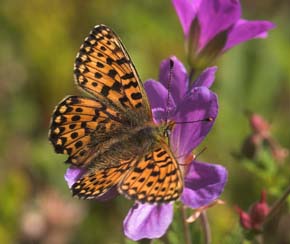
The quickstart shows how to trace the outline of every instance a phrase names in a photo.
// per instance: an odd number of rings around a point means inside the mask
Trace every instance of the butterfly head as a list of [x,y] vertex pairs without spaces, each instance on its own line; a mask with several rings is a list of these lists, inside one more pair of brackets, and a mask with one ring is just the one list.
[[160,125],[161,134],[165,137],[168,137],[168,139],[176,123],[174,122],[176,121],[171,120],[170,121],[164,122]]

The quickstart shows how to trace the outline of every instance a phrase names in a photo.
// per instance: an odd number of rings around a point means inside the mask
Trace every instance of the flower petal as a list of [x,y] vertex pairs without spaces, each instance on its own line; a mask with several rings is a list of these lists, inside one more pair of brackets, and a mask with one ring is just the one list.
[[201,27],[200,46],[200,50],[217,34],[227,29],[233,25],[237,21],[238,21],[241,15],[241,8],[240,4],[238,0],[203,0],[200,5],[198,12],[198,19]]
[[267,32],[275,27],[276,26],[272,23],[268,21],[249,21],[241,19],[235,25],[229,32],[228,35],[228,39],[226,44],[224,48],[224,51],[242,42],[255,38],[263,38],[267,37]]
[[[73,167],[71,167],[67,169],[67,170],[64,177],[70,189],[74,183],[87,171],[84,169],[77,168]],[[95,200],[102,201],[106,201],[111,199],[115,197],[119,194],[117,190],[117,187],[113,187],[104,194],[99,197],[95,198]]]
[[[180,60],[179,60],[174,56],[171,57],[162,61],[160,65],[159,78],[159,80],[163,85],[166,89],[168,89],[176,104],[180,103],[180,102],[184,96],[188,88],[188,79],[187,72],[184,66]],[[170,60],[173,61],[173,67],[171,71],[170,68],[171,70],[170,64]],[[170,74],[172,74],[172,75],[170,79]]]
[[71,168],[68,168],[64,176],[65,179],[69,187],[70,189],[71,187],[85,172],[85,170],[83,169],[73,167],[69,167]]
[[193,0],[195,1],[187,0],[172,0],[173,5],[178,16],[183,29],[184,34],[187,38],[189,32],[190,26],[192,22],[196,15],[196,13],[202,0]]
[[210,67],[204,70],[196,80],[193,84],[193,87],[204,86],[208,88],[210,88],[213,83],[215,79],[215,74],[217,70],[217,68],[215,65],[214,67]]
[[[182,124],[176,124],[172,132],[171,137],[171,141],[172,147],[177,157],[184,156],[188,155],[205,137],[212,127],[218,112],[218,108],[217,97],[215,93],[211,92],[208,88],[204,87],[194,87],[191,91],[178,106],[175,114],[173,120],[177,122],[182,122]],[[204,121],[196,122],[199,120],[205,120],[209,118],[213,119],[210,121]]]
[[93,199],[99,201],[101,202],[110,200],[118,196],[119,194],[118,189],[117,191],[117,186],[115,186],[111,188],[106,192],[102,195],[96,198]]
[[[168,92],[167,88],[164,87],[161,83],[154,80],[149,80],[144,83],[144,87],[146,91],[151,107],[151,109],[160,108],[158,109],[163,108],[164,110],[169,109],[175,109],[175,103],[172,97]],[[168,95],[169,97],[169,104],[167,104],[168,102]]]
[[169,226],[172,221],[173,215],[173,205],[171,204],[154,205],[150,204],[140,204],[136,203],[129,211],[129,212],[124,220],[123,224],[125,235],[130,239],[136,241],[145,238],[153,239],[154,238],[158,238],[164,235]]
[[154,108],[153,110],[152,108],[153,119],[156,124],[158,124],[162,122],[163,121],[165,121],[167,115],[166,115],[167,113],[165,109],[163,108]]
[[225,184],[227,180],[227,170],[223,166],[214,164],[210,164],[201,162],[193,161],[190,165],[184,180],[185,182],[185,187],[183,193],[181,197],[181,201],[186,205],[192,208],[198,208],[202,206],[207,205],[219,197],[223,190]]

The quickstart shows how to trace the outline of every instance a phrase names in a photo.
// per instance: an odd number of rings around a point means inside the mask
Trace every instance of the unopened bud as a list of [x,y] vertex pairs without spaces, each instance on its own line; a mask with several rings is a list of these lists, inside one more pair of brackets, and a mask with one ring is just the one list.
[[255,133],[259,134],[263,137],[265,138],[269,136],[270,134],[270,124],[261,116],[257,114],[252,114],[250,118],[250,124],[254,132]]
[[253,204],[248,213],[245,212],[238,207],[236,208],[238,213],[239,213],[241,226],[245,229],[250,230],[260,231],[264,222],[264,221],[268,214],[270,210],[270,209],[266,201],[266,192],[262,190],[260,201]]
[[264,191],[262,191],[260,201],[254,204],[250,209],[250,216],[252,224],[252,228],[256,230],[262,229],[261,228],[261,227],[264,221],[270,210],[270,209],[266,201],[266,192]]

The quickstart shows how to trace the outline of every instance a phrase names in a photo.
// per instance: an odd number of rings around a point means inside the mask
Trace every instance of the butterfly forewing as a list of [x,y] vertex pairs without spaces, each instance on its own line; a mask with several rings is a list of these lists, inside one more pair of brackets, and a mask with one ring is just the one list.
[[76,59],[74,72],[77,84],[83,89],[99,99],[111,101],[114,105],[119,107],[123,111],[127,109],[134,109],[142,107],[146,110],[147,114],[151,117],[151,112],[147,97],[142,84],[127,52],[126,51],[117,35],[110,29],[103,25],[97,25],[90,33],[81,47]]
[[113,109],[108,107],[97,100],[75,96],[70,96],[61,101],[60,103],[56,108],[52,117],[49,138],[53,145],[57,153],[69,154],[69,159],[65,162],[80,166],[90,163],[88,160],[95,150],[96,144],[92,145],[92,138],[91,134],[93,133],[105,134],[113,128],[122,126],[121,121],[121,115]]

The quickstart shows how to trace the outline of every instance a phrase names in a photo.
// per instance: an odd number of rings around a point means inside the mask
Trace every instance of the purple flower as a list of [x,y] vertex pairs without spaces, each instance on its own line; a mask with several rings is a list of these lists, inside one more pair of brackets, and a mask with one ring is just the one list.
[[219,55],[236,45],[254,38],[263,38],[267,37],[267,33],[270,29],[274,28],[274,24],[268,21],[249,21],[241,18],[241,6],[239,0],[171,0],[181,23],[187,44],[189,58],[192,64],[202,68],[213,62]]
[[[208,89],[214,81],[215,67],[208,68],[200,75],[194,83],[190,87],[188,75],[183,65],[176,57],[170,58],[174,62],[170,84],[169,105],[168,102],[168,82],[170,70],[170,59],[165,60],[161,63],[159,81],[149,80],[144,84],[153,112],[154,118],[156,122],[165,121],[167,114],[166,110],[169,106],[169,119],[177,122],[181,122],[203,120],[207,118],[212,118],[212,121],[206,121],[184,124],[176,124],[170,137],[171,147],[184,172],[184,183],[185,187],[180,200],[187,206],[191,208],[197,208],[207,205],[219,197],[223,189],[227,179],[227,172],[225,168],[221,166],[197,161],[193,159],[191,152],[204,138],[211,128],[218,112],[217,96]],[[144,238],[158,238],[164,235],[172,220],[173,216],[173,204],[154,205],[137,203],[131,209],[124,221],[124,230],[127,237],[134,240],[138,240]]]

